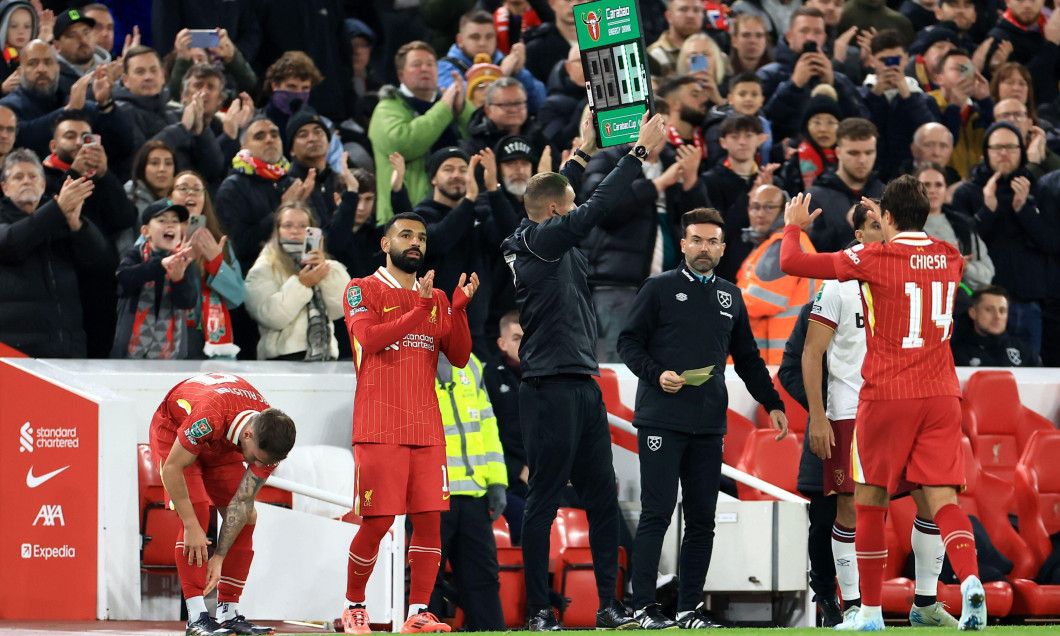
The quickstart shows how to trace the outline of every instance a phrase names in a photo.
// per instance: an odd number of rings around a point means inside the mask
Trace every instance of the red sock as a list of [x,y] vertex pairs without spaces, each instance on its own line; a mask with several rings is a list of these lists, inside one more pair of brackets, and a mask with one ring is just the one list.
[[348,565],[348,577],[347,600],[356,603],[363,603],[365,599],[365,590],[376,561],[380,542],[393,524],[394,516],[372,516],[363,518],[362,522],[350,546]]
[[934,518],[934,522],[938,527],[944,543],[947,555],[958,579],[963,582],[968,576],[978,576],[978,568],[973,530],[970,520],[956,504],[947,504],[938,510]]
[[[206,562],[204,561],[201,566],[189,565],[187,556],[183,554],[184,544],[184,528],[181,524],[174,550],[177,570],[185,599],[202,596],[206,581]],[[192,503],[193,509],[200,526],[205,531],[209,524],[210,506],[208,502]]]
[[238,603],[250,568],[253,556],[253,548],[252,537],[255,526],[247,524],[241,531],[234,541],[222,565],[221,577],[217,587],[217,602]]
[[409,605],[428,605],[435,584],[441,556],[440,521],[440,511],[410,514],[413,530],[408,552],[408,560],[410,568],[410,582]]
[[856,504],[857,528],[855,543],[860,580],[862,604],[866,606],[878,607],[882,605],[882,584],[887,555],[887,548],[885,534],[885,523],[887,507]]

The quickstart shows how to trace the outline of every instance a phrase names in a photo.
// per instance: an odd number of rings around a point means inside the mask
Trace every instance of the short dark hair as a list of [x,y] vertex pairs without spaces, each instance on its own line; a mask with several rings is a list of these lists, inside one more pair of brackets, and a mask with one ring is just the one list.
[[363,168],[354,168],[351,171],[358,183],[358,194],[375,194],[376,184],[375,174]]
[[128,74],[129,65],[132,59],[139,56],[149,54],[154,55],[161,66],[161,57],[155,49],[144,45],[139,45],[132,48],[123,55],[123,72]]
[[698,83],[697,79],[691,75],[685,74],[673,76],[660,86],[658,93],[660,98],[667,99],[681,87],[685,85]]
[[395,55],[395,68],[400,71],[404,68],[406,62],[406,58],[409,53],[414,50],[421,50],[430,53],[437,61],[438,55],[434,48],[429,44],[423,41],[416,40],[408,43],[401,46]]
[[513,324],[520,324],[520,315],[518,310],[511,310],[502,316],[499,323],[499,330],[501,334],[509,327]]
[[[859,202],[854,205],[854,211],[852,219],[854,230],[863,229],[868,218],[868,214],[869,208]],[[879,201],[874,199],[875,202],[879,205]]]
[[894,221],[896,229],[900,231],[920,231],[924,228],[930,209],[925,189],[913,175],[902,175],[889,183],[886,187],[880,201],[881,210],[890,213]]
[[397,221],[402,220],[408,220],[421,223],[426,227],[426,223],[422,216],[413,212],[402,212],[397,214],[396,214],[385,223],[383,230],[383,235],[388,235],[390,231]]
[[792,28],[797,18],[802,16],[819,18],[825,20],[824,14],[818,9],[813,7],[802,6],[795,11],[794,11],[790,18],[788,28]]
[[463,14],[460,18],[458,27],[458,31],[462,30],[464,26],[469,23],[480,24],[486,24],[493,25],[493,15],[486,11],[481,9],[476,9]]
[[890,29],[885,29],[880,31],[871,39],[870,44],[871,55],[875,55],[881,51],[894,48],[904,49],[902,41],[897,31]]
[[760,134],[764,131],[760,120],[754,116],[740,114],[742,115],[732,115],[724,119],[720,125],[719,136],[724,137],[734,133],[749,132],[756,134]]
[[671,111],[668,103],[664,100],[661,99],[654,102],[655,114],[670,115]]
[[258,447],[278,463],[287,457],[296,440],[296,429],[293,420],[283,412],[275,408],[268,408],[261,412],[254,420],[254,432]]
[[558,202],[565,196],[570,184],[567,178],[559,173],[549,172],[535,174],[530,178],[524,196],[524,206],[531,219],[546,205],[551,202]]
[[[762,83],[761,79],[753,72],[744,71],[734,75],[729,79],[728,88],[730,92],[739,84],[744,83],[753,83],[757,84],[761,87]],[[752,14],[740,14],[743,15],[754,15]]]
[[836,131],[836,143],[843,139],[847,139],[853,141],[861,141],[872,138],[879,138],[878,128],[870,121],[866,119],[858,117],[848,117],[840,122]]
[[973,293],[971,297],[971,302],[972,306],[977,306],[984,295],[993,295],[1000,296],[1011,302],[1011,299],[1006,289],[1000,286],[994,285],[987,285],[980,288]]
[[682,230],[683,234],[687,234],[687,229],[690,225],[697,224],[707,223],[716,225],[722,229],[722,239],[724,242],[725,234],[725,222],[719,211],[713,208],[705,207],[693,209],[683,214],[681,218]]
[[63,109],[55,120],[54,124],[52,128],[53,136],[60,124],[66,121],[79,121],[91,124],[90,120],[83,110]]
[[948,59],[955,56],[971,57],[968,51],[959,47],[957,48],[951,49],[942,55],[938,62],[935,70],[936,74],[941,74]]
[[220,83],[223,90],[226,79],[223,71],[218,67],[211,64],[203,63],[190,66],[183,76],[181,82],[181,86],[182,94],[188,90],[188,86],[193,79],[203,79],[212,77],[217,79]]

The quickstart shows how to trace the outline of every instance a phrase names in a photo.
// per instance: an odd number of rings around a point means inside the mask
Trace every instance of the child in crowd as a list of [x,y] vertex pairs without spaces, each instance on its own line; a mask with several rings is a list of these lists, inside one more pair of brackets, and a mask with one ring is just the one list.
[[755,117],[761,122],[765,139],[758,149],[757,163],[764,164],[771,162],[771,155],[773,148],[772,130],[771,123],[760,112],[765,102],[760,79],[752,73],[746,72],[733,75],[729,82],[729,88],[725,104],[711,108],[704,124],[704,136],[707,147],[707,161],[711,167],[721,164],[727,156],[727,152],[722,148],[719,141],[721,124],[726,118],[735,115],[747,115]]
[[183,224],[190,217],[186,207],[164,198],[149,205],[141,214],[141,235],[146,239],[142,244],[129,247],[123,254],[117,270],[118,292],[118,321],[111,358],[186,359],[188,355],[188,334],[185,310],[194,309],[197,301],[198,275],[193,261],[200,255],[196,245],[181,246],[184,236]]

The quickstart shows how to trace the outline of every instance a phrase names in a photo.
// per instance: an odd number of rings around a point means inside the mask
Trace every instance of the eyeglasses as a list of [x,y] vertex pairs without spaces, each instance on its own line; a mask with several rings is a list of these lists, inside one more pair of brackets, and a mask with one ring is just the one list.
[[1020,150],[1020,145],[1016,144],[1004,144],[1002,145],[988,145],[987,148],[994,151],[1001,152],[1012,152]]
[[994,119],[1015,122],[1021,122],[1027,119],[1027,114],[1023,112],[1008,112],[1004,113],[998,113]]
[[764,205],[756,203],[752,203],[748,206],[748,210],[753,212],[758,211],[764,210],[769,211],[773,211],[780,210],[782,206],[778,204],[779,205]]
[[205,192],[204,188],[198,187],[192,187],[180,185],[181,186],[176,186],[172,189],[176,192],[184,194],[191,194],[200,195]]
[[491,106],[503,109],[519,109],[525,107],[527,103],[526,99],[521,101],[509,102],[500,102],[491,104]]

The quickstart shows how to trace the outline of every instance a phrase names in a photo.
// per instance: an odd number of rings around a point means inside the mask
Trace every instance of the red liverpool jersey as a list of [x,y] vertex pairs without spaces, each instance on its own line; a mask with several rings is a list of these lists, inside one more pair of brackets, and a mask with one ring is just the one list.
[[867,351],[862,368],[864,381],[859,398],[871,400],[902,399],[961,395],[949,341],[953,333],[953,304],[964,267],[964,259],[957,249],[922,232],[901,232],[886,244],[859,244],[833,254],[838,280],[859,280],[862,284],[862,300],[866,314]]
[[[268,401],[249,382],[237,376],[223,373],[209,373],[182,381],[169,392],[158,409],[152,421],[152,435],[163,443],[179,442],[189,452],[198,456],[200,461],[209,466],[244,460],[238,441],[239,435],[252,418],[269,407]],[[258,477],[267,477],[275,467],[251,468]]]
[[444,445],[445,441],[435,388],[439,349],[457,366],[466,365],[472,347],[466,314],[462,309],[454,312],[444,291],[434,289],[431,298],[420,298],[418,282],[413,290],[403,288],[385,268],[380,267],[373,275],[351,281],[345,290],[345,319],[351,336],[357,380],[353,421],[353,443],[380,443],[416,446]]

